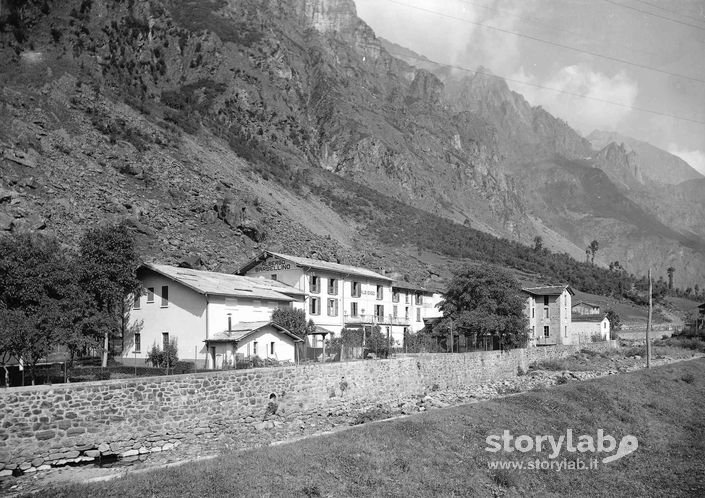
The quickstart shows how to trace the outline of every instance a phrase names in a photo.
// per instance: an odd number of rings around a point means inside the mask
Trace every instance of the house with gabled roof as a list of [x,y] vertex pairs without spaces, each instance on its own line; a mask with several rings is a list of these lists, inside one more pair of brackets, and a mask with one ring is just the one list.
[[571,299],[575,294],[569,285],[530,287],[521,289],[526,297],[524,312],[529,321],[529,346],[538,346],[568,344],[572,344],[571,325]]
[[280,282],[264,282],[258,279],[229,274],[203,271],[158,264],[143,264],[136,273],[144,288],[144,293],[135,297],[130,316],[130,322],[123,340],[122,363],[143,364],[154,345],[163,350],[166,344],[176,340],[179,359],[187,361],[195,361],[199,369],[222,368],[236,363],[239,355],[284,361],[296,361],[294,344],[299,338],[270,322],[274,309],[302,306],[304,295]]
[[572,315],[601,315],[601,310],[600,305],[584,301],[580,301],[573,304],[572,307]]

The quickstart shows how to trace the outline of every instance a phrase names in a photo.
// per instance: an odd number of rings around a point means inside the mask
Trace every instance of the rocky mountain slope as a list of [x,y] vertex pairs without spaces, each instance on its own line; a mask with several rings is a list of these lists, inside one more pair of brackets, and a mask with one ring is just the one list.
[[[130,1],[72,0],[61,2],[0,0],[0,147],[2,151],[0,195],[0,230],[51,229],[70,242],[78,228],[101,219],[129,217],[142,235],[142,244],[156,259],[203,259],[209,267],[232,268],[263,248],[325,257],[406,274],[418,282],[431,282],[446,270],[429,266],[404,243],[403,230],[415,231],[413,209],[421,209],[488,233],[530,243],[535,235],[543,235],[550,248],[583,257],[584,245],[595,237],[601,241],[600,261],[618,260],[628,269],[639,272],[648,261],[658,268],[675,265],[688,281],[705,282],[705,260],[694,229],[689,237],[659,225],[657,218],[617,190],[602,204],[594,185],[613,185],[606,173],[578,160],[591,155],[590,143],[542,109],[532,107],[501,80],[483,73],[457,78],[439,68],[419,69],[392,55],[356,15],[352,0],[215,0],[204,2],[173,0]],[[399,227],[400,242],[380,249],[376,225],[381,198],[409,206],[408,224]],[[563,185],[576,185],[576,198],[552,201]],[[537,187],[553,180],[553,187],[537,196]],[[663,207],[662,220],[672,212]]]

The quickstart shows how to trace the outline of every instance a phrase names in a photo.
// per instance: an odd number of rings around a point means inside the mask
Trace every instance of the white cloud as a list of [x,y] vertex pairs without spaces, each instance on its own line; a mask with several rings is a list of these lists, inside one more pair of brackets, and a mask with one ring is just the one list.
[[[525,97],[533,105],[540,105],[553,114],[563,119],[583,133],[587,134],[595,129],[614,130],[630,115],[639,90],[637,82],[631,79],[623,72],[610,76],[592,69],[587,63],[566,66],[542,79],[526,73],[523,67],[511,77],[510,86]],[[524,81],[538,86],[521,85],[517,81]],[[580,97],[574,95],[585,95]]]
[[675,144],[671,143],[668,147],[668,152],[677,156],[684,160],[692,167],[705,176],[705,152],[698,150],[685,150],[679,147]]

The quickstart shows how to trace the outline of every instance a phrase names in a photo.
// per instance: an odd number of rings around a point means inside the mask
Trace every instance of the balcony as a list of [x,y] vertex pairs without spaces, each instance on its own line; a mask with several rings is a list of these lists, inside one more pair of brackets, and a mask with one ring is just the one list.
[[394,325],[409,326],[411,322],[410,318],[396,317],[389,315],[359,314],[355,316],[352,316],[346,313],[344,316],[344,324],[376,325]]

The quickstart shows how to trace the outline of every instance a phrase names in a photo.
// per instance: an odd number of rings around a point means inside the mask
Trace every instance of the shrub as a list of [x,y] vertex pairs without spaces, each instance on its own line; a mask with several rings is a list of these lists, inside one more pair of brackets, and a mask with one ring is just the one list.
[[178,349],[176,340],[172,339],[168,344],[165,350],[163,351],[155,344],[153,345],[151,350],[148,354],[145,363],[151,363],[154,367],[161,368],[174,369],[178,362]]
[[542,361],[533,362],[529,368],[533,370],[539,370],[556,371],[567,370],[567,363],[563,360],[540,360]]

